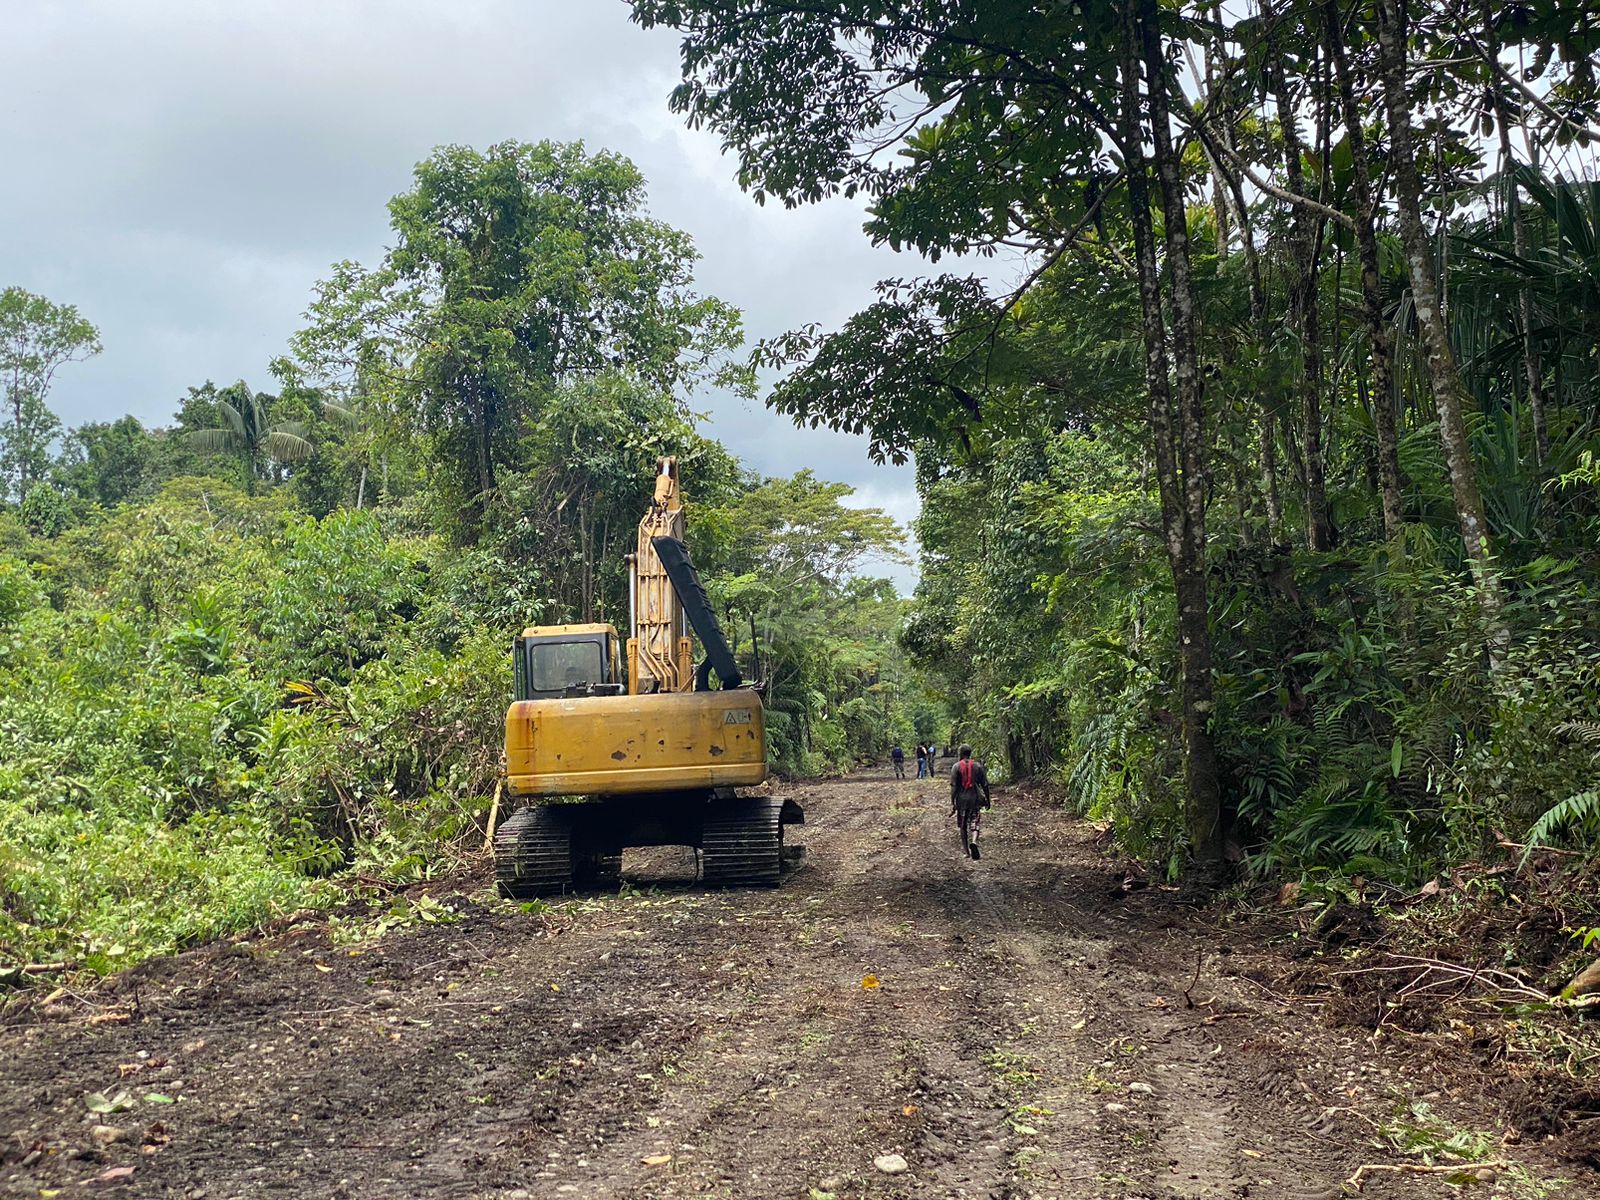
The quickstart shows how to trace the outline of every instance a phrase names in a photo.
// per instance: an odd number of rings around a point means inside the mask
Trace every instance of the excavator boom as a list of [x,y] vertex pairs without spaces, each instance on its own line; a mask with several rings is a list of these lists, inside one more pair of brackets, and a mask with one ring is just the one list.
[[673,456],[658,459],[654,498],[638,527],[636,552],[629,556],[632,630],[628,643],[629,693],[682,692],[693,688],[692,647],[685,624],[683,607],[670,577],[655,548],[656,539],[683,541],[685,518],[678,481],[677,461]]

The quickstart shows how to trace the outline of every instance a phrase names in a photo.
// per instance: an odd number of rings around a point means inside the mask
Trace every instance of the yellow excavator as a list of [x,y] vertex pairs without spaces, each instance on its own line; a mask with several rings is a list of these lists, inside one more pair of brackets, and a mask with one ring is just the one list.
[[[685,519],[676,457],[658,459],[653,501],[639,524],[636,551],[628,556],[631,633],[624,646],[610,623],[526,628],[514,643],[514,698],[506,717],[506,787],[515,809],[494,833],[497,884],[503,896],[524,898],[617,884],[624,847],[686,844],[698,848],[702,881],[711,886],[776,885],[783,861],[783,826],[804,821],[796,803],[765,795],[738,795],[734,789],[762,784],[767,776],[764,712],[758,688],[744,683],[684,544]],[[705,653],[697,666],[691,627]]]

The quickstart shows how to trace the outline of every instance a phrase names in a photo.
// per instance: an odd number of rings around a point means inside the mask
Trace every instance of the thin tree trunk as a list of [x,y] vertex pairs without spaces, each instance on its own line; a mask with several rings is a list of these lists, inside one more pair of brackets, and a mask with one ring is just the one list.
[[[1221,168],[1207,148],[1206,157],[1213,186],[1213,207],[1216,230],[1216,254],[1218,275],[1222,274],[1231,249],[1231,216],[1228,193]],[[1201,97],[1202,103],[1209,103],[1215,91],[1216,64],[1212,45],[1209,40],[1203,48],[1205,95]]]
[[1421,214],[1421,185],[1411,127],[1410,103],[1406,88],[1407,44],[1400,0],[1375,0],[1380,52],[1380,74],[1385,104],[1400,231],[1419,331],[1425,351],[1430,385],[1440,419],[1442,443],[1463,543],[1479,593],[1480,604],[1490,628],[1490,661],[1496,661],[1507,634],[1502,623],[1503,593],[1484,514],[1464,412],[1466,392],[1455,362],[1435,280],[1434,264]]
[[[1525,280],[1518,290],[1518,307],[1523,356],[1523,366],[1529,404],[1534,427],[1536,463],[1542,469],[1550,457],[1550,443],[1542,363],[1532,337],[1532,295],[1531,288]],[[1528,252],[1528,233],[1520,196],[1520,187],[1515,174],[1516,161],[1512,152],[1507,113],[1503,95],[1498,86],[1491,85],[1490,90],[1501,150],[1501,169],[1507,185],[1507,201],[1512,228],[1514,253],[1519,260],[1526,261]],[[1490,45],[1498,47],[1490,25]]]
[[17,499],[19,503],[26,498],[28,487],[28,475],[27,456],[23,448],[24,417],[23,413],[24,403],[19,370],[13,370],[10,394],[12,400],[13,418],[13,427],[12,452],[15,456],[18,468],[18,482]]
[[[1222,177],[1229,187],[1234,204],[1233,212],[1239,226],[1241,250],[1246,262],[1246,276],[1253,328],[1259,346],[1264,347],[1269,344],[1264,283],[1248,210],[1238,178],[1233,173],[1222,171]],[[1276,448],[1276,421],[1269,397],[1257,397],[1260,408],[1261,478],[1266,507],[1267,541],[1272,544],[1278,540],[1283,519]]]
[[[1168,99],[1168,63],[1163,51],[1155,0],[1137,0],[1148,87],[1147,95],[1155,170],[1160,183],[1172,311],[1172,355],[1178,464],[1182,471],[1180,549],[1175,578],[1182,673],[1182,721],[1187,771],[1186,825],[1192,851],[1198,861],[1209,864],[1220,860],[1222,847],[1221,799],[1214,741],[1210,726],[1214,705],[1206,568],[1206,470],[1202,386],[1199,369],[1198,314],[1191,267],[1186,208],[1179,156],[1172,140]],[[1154,266],[1153,245],[1147,254]],[[1148,221],[1148,203],[1141,214]],[[1131,81],[1137,97],[1137,77]]]
[[1261,430],[1262,447],[1261,456],[1262,477],[1266,500],[1269,541],[1275,543],[1280,539],[1283,522],[1283,516],[1276,451],[1277,425],[1275,415],[1268,408],[1264,412]]
[[1403,499],[1395,405],[1393,338],[1382,307],[1379,249],[1375,233],[1376,203],[1364,140],[1365,134],[1342,31],[1342,16],[1335,0],[1325,0],[1323,15],[1329,53],[1334,63],[1346,135],[1352,156],[1356,227],[1361,276],[1362,310],[1368,333],[1373,371],[1372,407],[1377,434],[1377,463],[1385,535],[1392,540],[1403,525]]
[[356,511],[360,512],[363,508],[368,471],[367,463],[363,460],[358,480],[358,491],[356,499]]
[[[1252,326],[1259,347],[1266,347],[1269,341],[1264,284],[1247,207],[1237,178],[1224,172],[1222,177],[1227,181],[1235,204],[1234,211],[1239,225],[1241,250],[1244,257]],[[1274,544],[1279,538],[1283,518],[1278,474],[1276,421],[1269,398],[1257,396],[1261,417],[1259,433],[1261,448],[1260,475],[1266,510],[1266,541]]]
[[[1300,342],[1302,363],[1301,400],[1306,536],[1308,548],[1323,552],[1331,547],[1332,538],[1326,490],[1321,405],[1323,374],[1318,309],[1319,287],[1318,261],[1322,239],[1322,221],[1296,208],[1292,218],[1296,248],[1294,285],[1291,289],[1291,307]],[[1272,71],[1289,190],[1298,195],[1307,195],[1302,164],[1303,149],[1281,65]]]

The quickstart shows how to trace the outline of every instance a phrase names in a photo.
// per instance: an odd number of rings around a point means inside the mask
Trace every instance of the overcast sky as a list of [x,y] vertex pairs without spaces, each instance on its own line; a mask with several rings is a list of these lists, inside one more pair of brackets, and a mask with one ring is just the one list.
[[[712,134],[688,131],[665,103],[678,74],[676,34],[633,27],[623,0],[32,0],[8,5],[0,51],[0,286],[15,284],[77,307],[100,328],[106,351],[96,360],[62,369],[49,401],[68,425],[132,413],[147,423],[166,423],[187,386],[210,380],[271,386],[265,366],[299,324],[313,284],[338,259],[375,262],[388,242],[386,200],[408,187],[411,167],[438,144],[574,138],[628,155],[646,175],[653,213],[692,234],[702,254],[699,286],[743,308],[751,340],[815,320],[832,329],[865,303],[877,278],[926,271],[921,261],[868,246],[857,207],[843,201],[797,211],[758,206],[738,188]],[[702,402],[713,412],[706,429],[757,469],[777,475],[805,466],[859,488],[859,499],[908,520],[917,508],[910,469],[872,465],[861,439],[792,427],[760,406],[722,397]]]

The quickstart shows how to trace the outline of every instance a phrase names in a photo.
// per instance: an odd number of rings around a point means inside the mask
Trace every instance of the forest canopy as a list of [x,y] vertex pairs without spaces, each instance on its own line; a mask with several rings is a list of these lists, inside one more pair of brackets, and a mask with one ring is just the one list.
[[930,256],[1019,254],[1026,265],[1012,287],[969,269],[882,282],[878,299],[835,330],[807,325],[761,344],[757,360],[784,373],[769,402],[796,421],[867,434],[878,456],[917,459],[923,574],[902,642],[956,714],[958,729],[1017,775],[1053,774],[1080,809],[1112,824],[1128,848],[1169,868],[1243,861],[1255,872],[1343,872],[1404,882],[1509,842],[1591,847],[1600,828],[1600,486],[1595,303],[1600,270],[1600,186],[1593,182],[1600,24],[1591,5],[1564,0],[1522,5],[1284,2],[1224,5],[1125,0],[1103,3],[631,0],[637,22],[679,32],[683,75],[671,102],[690,122],[716,131],[753,196],[798,206],[836,195],[866,197],[868,239]]

